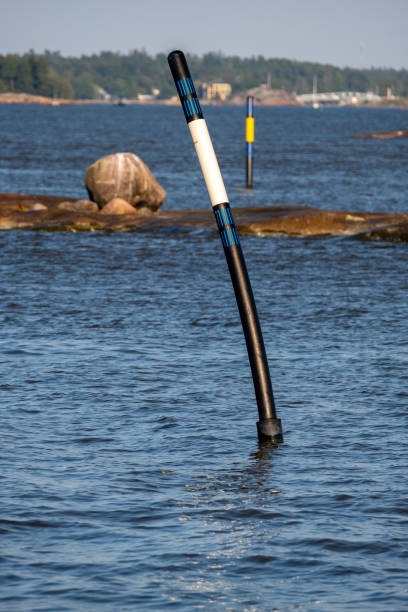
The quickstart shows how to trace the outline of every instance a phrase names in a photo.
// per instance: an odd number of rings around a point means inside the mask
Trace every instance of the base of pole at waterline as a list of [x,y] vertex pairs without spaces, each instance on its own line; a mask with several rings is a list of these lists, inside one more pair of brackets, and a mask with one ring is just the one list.
[[266,419],[262,421],[257,421],[257,429],[259,442],[269,442],[277,444],[283,442],[283,437],[281,420],[277,418],[273,419]]

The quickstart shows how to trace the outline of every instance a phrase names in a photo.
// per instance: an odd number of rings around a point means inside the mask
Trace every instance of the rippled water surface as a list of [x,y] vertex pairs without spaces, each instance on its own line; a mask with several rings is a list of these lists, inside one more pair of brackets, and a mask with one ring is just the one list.
[[[241,189],[245,186],[245,109],[237,107],[208,107],[204,110],[231,202],[235,206],[258,205],[306,205],[329,209],[372,211],[405,210],[408,206],[406,183],[406,164],[408,153],[408,139],[382,140],[361,140],[353,138],[356,133],[390,131],[407,128],[408,111],[395,109],[305,108],[260,107],[255,109],[256,140],[254,147],[254,184],[256,188],[252,193]],[[2,148],[0,156],[0,191],[85,197],[84,179],[86,167],[102,156],[120,151],[135,152],[146,162],[167,192],[166,209],[201,208],[208,206],[208,197],[183,114],[179,107],[143,106],[116,107],[108,106],[70,107],[14,106],[0,105],[0,128],[2,136]]]
[[[220,241],[215,230],[172,229],[126,233],[84,233],[13,231],[0,232],[0,409],[2,422],[0,448],[0,610],[15,612],[173,610],[347,610],[402,611],[408,608],[407,383],[407,244],[338,239],[242,238],[267,348],[278,413],[283,423],[285,442],[277,448],[258,445],[256,430],[257,411],[242,332]],[[233,205],[301,204],[355,210],[406,210],[407,141],[362,141],[351,139],[352,133],[406,128],[406,112],[339,109],[257,109],[257,184],[252,195],[242,191],[242,109],[213,108],[207,112]],[[166,208],[202,208],[209,205],[188,134],[178,108],[70,108],[0,107],[3,145],[0,157],[1,190],[82,196],[85,166],[106,153],[130,149],[141,155],[168,192]]]

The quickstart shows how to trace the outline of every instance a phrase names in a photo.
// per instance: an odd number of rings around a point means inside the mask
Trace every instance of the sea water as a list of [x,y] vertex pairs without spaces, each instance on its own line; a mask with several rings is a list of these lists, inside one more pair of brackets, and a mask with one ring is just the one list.
[[[214,230],[177,228],[119,233],[8,231],[0,232],[0,392],[1,434],[0,453],[0,609],[11,612],[193,610],[269,611],[274,610],[406,610],[408,605],[407,393],[407,244],[344,238],[241,237],[262,325],[278,413],[284,426],[284,444],[274,447],[259,445],[256,432],[257,410],[242,331],[222,248],[214,223]],[[406,176],[408,140],[356,140],[353,133],[406,128],[406,110],[256,108],[254,191],[243,191],[245,178],[244,109],[219,107],[205,109],[232,206],[302,205],[354,211],[407,211]],[[86,197],[83,181],[86,167],[101,156],[118,151],[133,151],[143,158],[168,193],[163,209],[202,208],[210,206],[181,109],[161,107],[0,107],[0,117],[3,140],[0,158],[0,191]]]

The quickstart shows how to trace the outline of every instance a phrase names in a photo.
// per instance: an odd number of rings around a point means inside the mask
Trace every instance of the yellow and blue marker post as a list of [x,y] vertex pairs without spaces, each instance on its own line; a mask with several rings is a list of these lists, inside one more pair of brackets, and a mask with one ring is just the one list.
[[277,418],[276,414],[268,363],[254,298],[239,238],[218,163],[184,54],[180,51],[174,51],[168,55],[169,64],[187,123],[193,140],[213,209],[229,270],[236,298],[245,337],[252,374],[259,415],[259,419],[257,423],[258,437],[261,442],[268,441],[278,443],[283,441],[281,421]]
[[247,111],[246,122],[246,188],[253,188],[253,145],[255,137],[255,122],[253,114],[254,100],[253,96],[247,96],[247,103],[246,107]]

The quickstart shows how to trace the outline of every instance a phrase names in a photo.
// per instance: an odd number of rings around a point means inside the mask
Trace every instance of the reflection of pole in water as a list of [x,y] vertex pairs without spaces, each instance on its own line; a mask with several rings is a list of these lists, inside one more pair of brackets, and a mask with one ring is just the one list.
[[169,64],[187,123],[194,143],[208,191],[218,227],[236,298],[245,337],[252,374],[260,419],[257,424],[259,441],[283,442],[281,422],[276,416],[272,387],[266,353],[252,289],[238,235],[218,163],[184,54],[180,51],[174,51],[168,55]]

